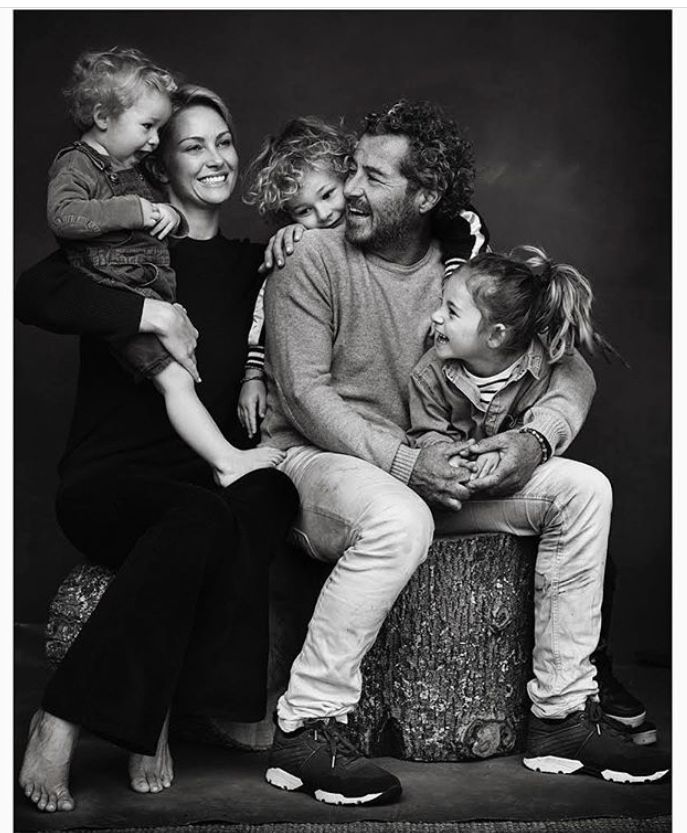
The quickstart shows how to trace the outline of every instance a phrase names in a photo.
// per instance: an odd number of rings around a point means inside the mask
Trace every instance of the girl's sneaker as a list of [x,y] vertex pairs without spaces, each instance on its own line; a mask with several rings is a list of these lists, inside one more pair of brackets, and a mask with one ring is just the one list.
[[655,781],[665,776],[669,769],[669,757],[665,752],[634,743],[628,731],[605,716],[599,704],[589,697],[584,710],[573,712],[562,720],[544,720],[531,715],[525,756],[522,763],[530,769],[542,772],[563,774],[584,773],[600,777],[607,781],[634,783]]
[[599,648],[589,657],[596,668],[596,678],[599,690],[599,699],[602,709],[606,715],[628,727],[635,728],[640,726],[646,718],[646,711],[642,702],[626,689],[614,674],[610,655],[605,648]]

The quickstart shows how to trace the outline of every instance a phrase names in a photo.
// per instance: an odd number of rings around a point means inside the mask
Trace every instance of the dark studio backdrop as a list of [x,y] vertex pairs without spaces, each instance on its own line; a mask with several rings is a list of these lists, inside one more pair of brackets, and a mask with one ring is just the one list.
[[[616,655],[629,659],[638,651],[668,651],[670,612],[670,475],[671,53],[669,12],[533,11],[358,11],[67,12],[15,11],[15,273],[51,252],[55,245],[45,221],[46,172],[55,152],[74,137],[60,93],[76,55],[84,49],[134,45],[190,80],[211,87],[229,102],[236,122],[243,169],[263,138],[292,116],[313,113],[332,119],[342,115],[356,129],[362,116],[403,96],[438,100],[470,131],[479,169],[475,201],[488,223],[497,250],[524,242],[542,244],[555,259],[575,264],[594,281],[597,324],[632,366],[593,362],[599,388],[590,417],[568,455],[601,468],[614,484],[615,498],[611,546],[619,571],[613,634]],[[79,555],[60,535],[53,512],[57,462],[68,430],[77,372],[77,340],[17,324],[15,356],[15,619],[21,622],[44,622],[50,597]],[[236,193],[223,214],[224,234],[265,241],[267,231],[252,208],[244,206]]]

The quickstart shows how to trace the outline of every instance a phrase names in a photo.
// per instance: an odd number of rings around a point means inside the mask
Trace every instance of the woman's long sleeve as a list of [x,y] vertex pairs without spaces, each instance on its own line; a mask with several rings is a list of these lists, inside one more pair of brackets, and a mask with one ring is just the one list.
[[71,267],[62,253],[58,250],[21,274],[15,289],[15,315],[23,323],[32,325],[57,333],[98,336],[104,338],[125,338],[139,333],[144,298],[134,293],[98,284]]

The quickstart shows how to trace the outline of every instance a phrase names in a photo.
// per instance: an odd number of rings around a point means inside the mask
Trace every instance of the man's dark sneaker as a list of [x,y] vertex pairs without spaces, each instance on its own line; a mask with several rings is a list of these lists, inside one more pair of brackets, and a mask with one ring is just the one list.
[[611,658],[605,648],[599,648],[589,657],[597,669],[596,678],[599,689],[599,699],[604,713],[615,720],[629,727],[635,728],[642,724],[646,716],[646,711],[642,702],[629,692],[614,675]]
[[635,744],[626,730],[604,715],[599,704],[590,698],[584,710],[574,712],[561,720],[543,720],[531,715],[527,741],[527,747],[523,762],[530,769],[542,772],[567,774],[586,773],[614,782],[642,782],[658,780],[669,771],[668,755],[658,750]]
[[346,737],[346,726],[331,719],[307,720],[302,728],[286,734],[277,724],[265,778],[273,786],[290,791],[301,790],[313,795],[317,800],[330,804],[348,804],[352,805],[389,803],[398,799],[402,790],[399,780],[393,775],[362,756]]

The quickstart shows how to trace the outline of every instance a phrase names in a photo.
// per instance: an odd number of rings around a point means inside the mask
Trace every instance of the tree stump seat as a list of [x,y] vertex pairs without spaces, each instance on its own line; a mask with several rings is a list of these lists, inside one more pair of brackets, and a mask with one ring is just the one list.
[[362,667],[364,684],[360,704],[350,717],[357,745],[366,755],[386,755],[420,761],[466,761],[507,754],[523,745],[529,708],[526,685],[531,675],[531,653],[533,642],[533,588],[536,540],[502,533],[436,537],[425,560],[397,599]]
[[[363,662],[364,687],[360,704],[349,720],[356,744],[366,754],[427,761],[468,760],[513,752],[523,740],[528,704],[525,686],[531,669],[533,573],[537,541],[501,533],[436,537],[427,559],[397,599],[373,647]],[[205,718],[177,726],[177,737],[251,749],[268,748],[272,734],[271,710],[287,683],[290,666],[301,647],[315,602],[330,569],[289,547],[275,561],[272,570],[270,616],[271,640],[268,680],[268,714],[260,724],[244,724]],[[51,604],[46,634],[46,652],[49,663],[56,668],[115,575],[102,567],[80,563],[62,582]]]

